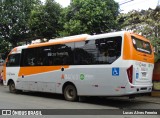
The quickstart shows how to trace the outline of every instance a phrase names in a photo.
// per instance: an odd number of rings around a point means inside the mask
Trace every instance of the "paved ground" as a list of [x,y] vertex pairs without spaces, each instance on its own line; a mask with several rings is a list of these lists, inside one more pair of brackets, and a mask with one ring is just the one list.
[[[136,98],[135,100],[130,100],[127,98],[114,98],[103,98],[91,97],[81,102],[71,102],[65,101],[62,95],[51,94],[45,93],[39,93],[25,92],[21,94],[15,94],[9,93],[8,87],[0,85],[0,109],[119,109],[123,110],[134,109],[140,110],[138,109],[160,109],[160,98],[152,97],[147,97],[145,96]],[[132,117],[139,118],[149,118],[149,116],[145,116],[141,115],[136,116],[130,115],[131,116],[116,115],[116,117],[121,118],[134,118]],[[93,117],[98,118],[106,118],[106,116],[98,115],[96,115]],[[81,115],[83,116],[77,116],[75,117],[82,118],[80,117],[92,118],[93,116],[88,116]],[[152,115],[151,117],[155,118],[159,118],[160,117],[156,115],[154,116]],[[65,118],[75,118],[72,116],[65,116]],[[61,116],[56,116],[59,117],[63,117]],[[111,118],[114,116],[110,116]]]
[[[132,101],[143,102],[145,102],[148,103],[146,102],[156,104],[160,104],[160,97],[153,97],[149,95],[144,95],[146,96],[140,96],[134,97],[136,98]],[[129,100],[128,97],[116,97],[114,98],[111,99],[125,100]],[[159,107],[158,108],[159,110]]]

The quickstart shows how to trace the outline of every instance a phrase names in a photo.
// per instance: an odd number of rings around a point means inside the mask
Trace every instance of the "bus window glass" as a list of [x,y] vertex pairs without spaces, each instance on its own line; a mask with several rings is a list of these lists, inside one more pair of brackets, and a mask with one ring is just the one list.
[[35,58],[36,58],[35,48],[31,49],[33,48],[29,49],[23,49],[22,52],[22,64],[20,65],[25,66],[35,66],[36,62]]
[[74,43],[70,43],[66,44],[62,44],[50,46],[41,47],[30,49],[24,49],[22,52],[22,66],[45,66],[62,65],[72,65],[74,60],[72,59],[74,59],[73,54]]
[[53,57],[53,61],[54,65],[73,65],[73,60],[74,62],[73,58],[74,59],[73,55],[74,43],[69,43],[71,44],[62,44],[53,46],[53,52],[52,50],[51,54]]
[[96,63],[97,57],[97,49],[95,45],[95,40],[89,40],[91,41],[80,42],[76,42],[75,45],[74,55],[76,56],[74,56],[75,58],[74,57],[75,63],[73,64],[78,65],[85,65],[92,64]]
[[22,52],[22,66],[43,66],[62,65],[84,65],[103,64],[110,64],[112,63],[120,57],[121,53],[121,48],[122,38],[120,37],[113,37],[109,38],[106,38],[93,40],[89,40],[80,42],[71,43],[61,44],[50,46],[41,47],[28,49],[24,49]]
[[121,48],[122,38],[120,37],[112,37],[110,38],[98,39],[94,40],[90,40],[83,42],[76,42],[75,45],[75,64],[83,65],[90,64],[110,64],[112,63],[120,57],[121,53]]
[[132,35],[132,40],[134,48],[138,51],[145,53],[150,54],[152,53],[150,43],[139,39],[133,36]]
[[110,64],[112,63],[120,57],[121,53],[121,48],[122,38],[120,37],[110,37],[112,38],[108,38],[97,40],[96,44],[99,51],[99,62],[102,64]]
[[10,56],[9,54],[7,65],[7,67],[15,66],[19,66],[20,65],[19,60],[20,62],[20,54],[11,54]]

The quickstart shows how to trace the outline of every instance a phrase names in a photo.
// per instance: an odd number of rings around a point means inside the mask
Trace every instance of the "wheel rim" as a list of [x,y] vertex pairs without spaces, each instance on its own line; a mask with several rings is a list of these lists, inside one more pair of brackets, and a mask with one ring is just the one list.
[[67,98],[71,99],[75,97],[75,92],[73,88],[67,88],[66,93]]
[[72,85],[67,85],[64,90],[64,95],[65,99],[69,101],[73,101],[77,100],[77,93],[76,88]]
[[13,92],[15,91],[15,85],[16,84],[12,83],[10,85],[10,91]]

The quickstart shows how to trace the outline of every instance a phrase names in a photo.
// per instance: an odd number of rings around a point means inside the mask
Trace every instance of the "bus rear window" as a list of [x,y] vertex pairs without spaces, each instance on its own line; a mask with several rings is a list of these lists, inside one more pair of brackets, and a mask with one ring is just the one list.
[[144,41],[133,36],[132,35],[132,40],[134,48],[138,51],[149,54],[153,53],[152,52],[151,47],[149,42]]

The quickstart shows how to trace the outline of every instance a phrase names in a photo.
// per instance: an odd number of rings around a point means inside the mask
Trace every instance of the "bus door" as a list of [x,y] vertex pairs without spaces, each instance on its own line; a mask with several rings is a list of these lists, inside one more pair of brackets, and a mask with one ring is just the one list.
[[3,74],[6,74],[6,78],[8,78],[8,81],[10,79],[14,80],[15,85],[18,77],[18,73],[20,68],[20,54],[19,53],[17,54],[10,54],[8,57],[8,61],[6,63],[6,71],[4,72],[7,72]]

